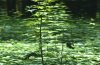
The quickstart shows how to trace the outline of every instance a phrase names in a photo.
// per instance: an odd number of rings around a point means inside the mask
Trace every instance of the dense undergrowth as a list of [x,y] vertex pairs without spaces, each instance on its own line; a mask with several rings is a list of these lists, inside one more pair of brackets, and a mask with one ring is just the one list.
[[[24,59],[26,54],[34,51],[34,52],[38,51],[38,47],[37,43],[32,43],[34,42],[29,43],[29,42],[11,40],[9,41],[4,41],[0,43],[0,64],[3,65],[41,65],[41,57],[37,57],[33,56],[28,59]],[[89,40],[86,44],[82,45],[75,45],[75,49],[70,49],[64,46],[63,57],[62,55],[63,61],[62,59],[63,65],[98,65],[100,64],[99,60],[100,62],[100,48],[99,48],[100,46],[98,46],[98,43],[96,47],[95,45],[97,44],[92,44],[91,43]],[[45,44],[44,49],[45,49],[44,54],[45,61],[43,62],[48,63],[45,65],[53,65],[51,64],[57,65],[61,65],[61,46],[57,46],[55,47],[54,45],[50,45],[47,51],[47,47]]]
[[[60,6],[63,4],[58,4],[45,6],[43,5],[48,5],[42,2],[37,6],[39,10],[36,14],[33,15],[36,17],[30,18],[25,18],[23,19],[19,17],[12,17],[4,16],[0,15],[0,65],[43,65],[41,64],[41,60],[40,49],[39,45],[42,41],[42,47],[44,62],[45,65],[100,65],[100,32],[99,28],[100,24],[97,23],[99,22],[88,20],[90,19],[78,18],[71,18],[71,16],[65,12],[64,8],[66,7],[64,6]],[[25,59],[25,56],[32,52],[33,52],[37,54],[38,55],[33,55],[31,56],[27,59]],[[68,43],[72,44],[74,48],[75,49],[71,49],[67,47]]]
[[[72,39],[75,41],[74,44],[75,49],[71,49],[66,47],[66,46],[67,41],[63,39],[68,35],[72,33],[64,31],[66,29],[63,29],[60,26],[53,26],[54,22],[52,25],[55,30],[56,30],[56,27],[61,28],[61,29],[60,29],[53,33],[52,32],[54,29],[47,30],[45,31],[49,33],[48,34],[44,32],[42,33],[44,34],[43,39],[43,49],[44,63],[47,65],[62,65],[60,64],[67,65],[99,65],[100,63],[100,48],[99,41],[100,43],[99,34],[99,29],[95,27],[99,26],[99,24],[94,23],[90,23],[88,24],[87,28],[86,26],[80,29],[84,30],[84,28],[86,29],[90,29],[89,27],[93,27],[95,28],[90,30],[92,31],[87,31],[85,30],[88,35],[84,36],[83,34],[79,34],[80,37],[80,35],[86,38],[87,39],[81,38],[79,38],[85,40],[85,42],[84,42],[80,40],[77,37],[69,38]],[[0,49],[0,64],[3,65],[41,65],[41,58],[39,55],[38,57],[33,55],[34,56],[30,56],[29,59],[24,59],[27,54],[32,52],[39,53],[39,33],[38,29],[35,28],[39,27],[35,24],[38,22],[34,22],[33,24],[33,19],[18,19],[8,18],[5,22],[5,16],[4,19],[0,20],[0,22],[2,22],[0,26],[1,28],[1,32]],[[78,30],[77,24],[70,23],[66,23],[67,25],[68,26],[75,27],[74,29],[70,28],[68,28],[68,30],[75,34],[74,35],[77,33],[76,29]],[[80,28],[81,27],[85,25],[80,24]],[[63,34],[64,35],[58,36],[61,34]],[[65,24],[64,22],[63,26]],[[67,33],[69,34],[65,35]],[[57,38],[60,37],[62,38]],[[62,49],[63,46],[63,51]],[[6,27],[7,26],[9,27]],[[94,32],[95,31],[97,32]]]

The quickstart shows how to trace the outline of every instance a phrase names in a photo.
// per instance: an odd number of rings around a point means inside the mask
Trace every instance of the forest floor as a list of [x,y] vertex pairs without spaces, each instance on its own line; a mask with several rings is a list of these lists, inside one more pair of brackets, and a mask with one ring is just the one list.
[[[75,44],[75,49],[71,49],[66,47],[66,44],[62,44],[61,43],[57,44],[53,44],[53,43],[49,45],[48,44],[44,44],[43,48],[44,58],[44,63],[47,65],[100,65],[100,37],[99,35],[98,38],[92,41],[88,40],[87,40],[85,44],[81,44],[79,43]],[[40,57],[34,56],[30,56],[29,59],[24,59],[27,54],[33,52],[37,53],[39,50],[39,43],[37,43],[33,41],[18,40],[14,40],[17,38],[14,39],[6,40],[0,40],[0,65],[42,65],[41,62],[41,57],[39,56]],[[10,33],[8,32],[10,29],[9,25],[15,25],[19,23],[19,25],[20,25],[26,21],[21,20],[23,19],[14,20],[14,18],[12,19],[13,18],[3,17],[1,15],[0,20],[0,32],[4,31],[5,33],[3,33],[4,37],[6,37],[5,35],[9,36],[9,34],[7,35],[6,33]],[[99,29],[96,30],[98,30],[98,34],[100,34]],[[16,29],[14,30],[13,31],[17,30],[16,31],[20,29]],[[7,24],[7,26],[9,27],[5,28]],[[62,45],[63,45],[63,51],[62,49]],[[20,34],[22,33],[18,33],[18,35]],[[12,38],[14,38],[13,35]],[[22,28],[21,30],[23,30]],[[18,25],[17,26],[18,28]],[[3,29],[4,28],[6,29]],[[1,39],[1,36],[0,38]]]

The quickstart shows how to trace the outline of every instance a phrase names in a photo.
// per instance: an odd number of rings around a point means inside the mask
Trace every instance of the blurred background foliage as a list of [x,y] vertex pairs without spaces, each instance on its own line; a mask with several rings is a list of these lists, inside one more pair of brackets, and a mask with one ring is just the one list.
[[[38,65],[36,64],[41,65],[41,54],[40,52],[42,49],[43,54],[42,54],[44,62],[43,60],[42,63],[44,63],[44,65],[99,65],[100,63],[100,38],[100,26],[99,22],[100,18],[100,11],[99,13],[100,7],[97,1],[90,1],[92,0],[84,1],[85,0],[81,1],[75,0],[76,1],[62,0],[31,0],[13,0],[1,0],[0,3],[0,54],[0,64],[3,65]],[[25,55],[29,57],[29,58],[24,60]],[[93,8],[96,4],[97,5],[96,8]],[[83,4],[77,4],[80,2],[80,3],[84,3]],[[85,3],[88,3],[85,5],[83,5]],[[29,55],[29,56],[27,55],[28,53]],[[6,4],[1,4],[4,3]],[[12,4],[15,3],[17,4]]]

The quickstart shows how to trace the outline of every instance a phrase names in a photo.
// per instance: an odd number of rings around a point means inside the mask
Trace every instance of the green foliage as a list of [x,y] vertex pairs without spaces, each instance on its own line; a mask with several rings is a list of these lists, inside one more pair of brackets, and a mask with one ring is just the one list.
[[[41,64],[39,63],[40,61],[40,57],[35,56],[31,56],[29,59],[25,60],[24,59],[26,54],[27,54],[34,51],[39,51],[37,50],[38,48],[37,43],[31,43],[24,41],[26,42],[20,41],[21,42],[12,40],[10,41],[8,41],[0,43],[0,51],[1,49],[0,53],[3,53],[1,54],[0,55],[0,63],[6,65],[24,65],[22,64],[26,65],[37,64]],[[80,64],[82,65],[83,64],[89,65],[87,64],[99,65],[100,63],[99,64],[100,59],[99,59],[100,57],[99,56],[100,52],[99,54],[100,50],[99,52],[100,48],[98,47],[96,47],[91,44],[92,43],[88,41],[88,45],[87,43],[86,45],[81,47],[82,48],[78,47],[73,50],[66,48],[64,48],[63,54],[62,58],[63,56],[63,64],[75,65]],[[55,63],[55,65],[59,65],[61,63],[60,58],[61,58],[60,49],[62,48],[57,47],[53,49],[55,50],[50,49],[52,50],[49,49],[53,47],[52,46],[47,49],[49,50],[44,52],[45,63],[47,63],[49,65]],[[43,47],[46,49],[47,46]],[[92,47],[89,47],[90,46]],[[59,51],[56,51],[57,50]]]
[[[40,0],[34,0],[40,4],[38,5],[33,7],[33,9],[36,8],[39,10],[34,14],[33,13],[34,18],[21,19],[16,17],[11,18],[11,17],[4,16],[0,16],[0,56],[0,64],[3,65],[41,65],[41,58],[39,46],[40,38],[40,25],[41,27],[41,34],[42,47],[44,62],[47,65],[62,65],[66,64],[71,65],[100,65],[100,44],[99,46],[100,38],[100,32],[99,27],[100,25],[95,22],[91,21],[87,19],[72,19],[70,15],[64,11],[66,7],[63,4],[63,3],[52,5],[49,4],[57,0],[44,0],[40,2]],[[68,44],[73,42],[75,49],[70,49],[66,47],[66,44]],[[30,57],[26,60],[24,60],[26,54],[26,57],[28,53],[29,55],[27,56]],[[34,52],[35,53],[31,54],[30,53]],[[37,56],[38,54],[38,58]]]

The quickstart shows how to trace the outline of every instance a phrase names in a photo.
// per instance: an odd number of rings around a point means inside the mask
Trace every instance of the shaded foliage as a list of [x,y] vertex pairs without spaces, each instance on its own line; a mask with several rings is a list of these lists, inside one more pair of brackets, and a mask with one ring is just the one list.
[[[96,22],[94,22],[89,19],[85,19],[81,18],[73,19],[70,14],[66,13],[69,12],[64,9],[66,9],[66,5],[65,4],[61,2],[57,3],[51,5],[51,3],[55,1],[47,0],[45,0],[41,1],[37,0],[35,1],[39,4],[36,6],[32,7],[32,9],[38,8],[36,9],[38,9],[36,13],[31,15],[35,16],[32,18],[25,18],[23,19],[15,17],[1,16],[0,14],[0,49],[1,49],[0,53],[3,53],[1,54],[0,55],[0,64],[19,65],[39,65],[43,64],[50,65],[62,65],[66,64],[73,65],[95,65],[99,65],[100,63],[99,54],[100,56],[99,50],[100,50],[99,46],[100,38],[100,33],[99,29],[100,25]],[[41,60],[43,59],[43,63],[41,63]],[[43,58],[41,58],[42,55]],[[31,7],[30,5],[29,7]],[[41,52],[42,50],[42,54]],[[70,49],[71,48],[73,49]]]

